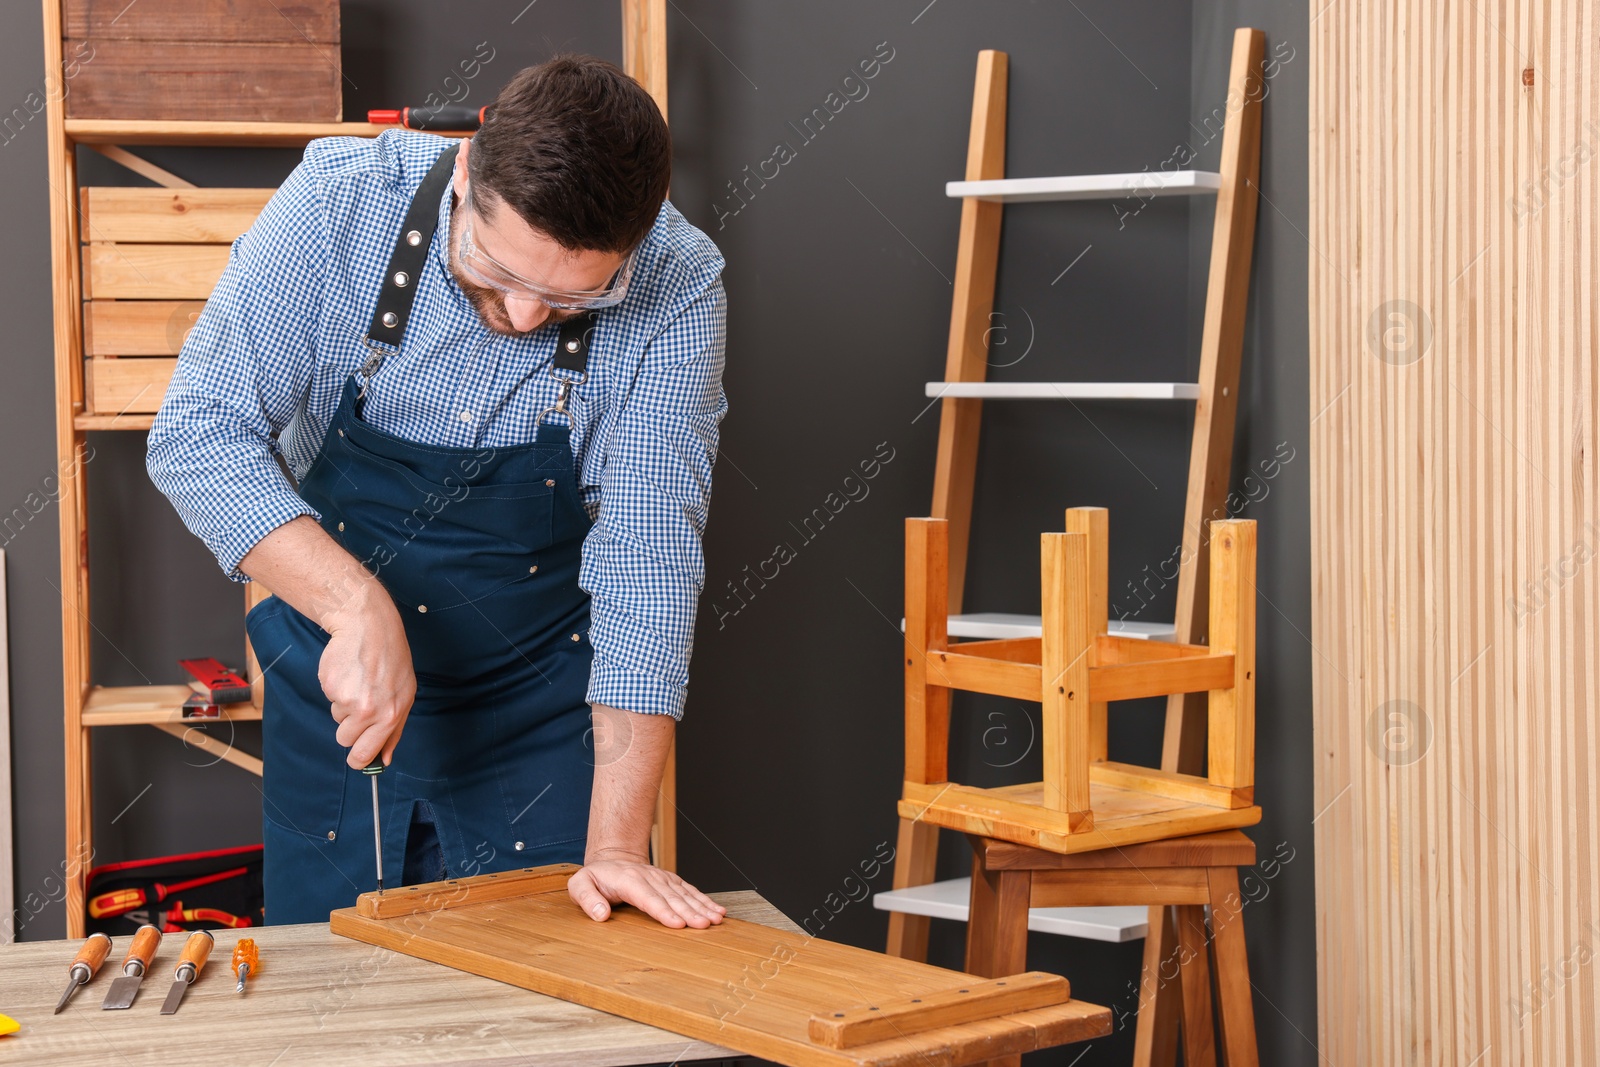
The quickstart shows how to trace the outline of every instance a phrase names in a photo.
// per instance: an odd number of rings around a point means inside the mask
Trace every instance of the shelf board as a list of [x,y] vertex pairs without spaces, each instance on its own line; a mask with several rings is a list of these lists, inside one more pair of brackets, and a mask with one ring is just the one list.
[[154,413],[140,414],[106,415],[96,414],[79,414],[74,416],[74,427],[79,430],[138,430],[147,431],[153,426]]
[[[1148,928],[1148,906],[1117,906],[1033,908],[1029,909],[1028,926],[1029,931],[1118,943],[1145,938]],[[875,909],[966,922],[969,914],[970,878],[961,878],[874,894]]]
[[225,721],[261,720],[261,709],[250,703],[223,706],[221,717],[210,719],[183,719],[181,710],[182,704],[194,691],[187,685],[152,685],[148,686],[93,687],[83,707],[82,720],[84,727],[90,727],[171,723],[197,725]]
[[[1006,613],[970,613],[950,616],[948,620],[948,636],[975,639],[1004,639],[1022,637],[1039,637],[1042,632],[1041,616]],[[1109,635],[1148,640],[1171,641],[1176,633],[1173,623],[1110,619],[1108,625]]]
[[1194,383],[1092,382],[928,382],[925,387],[925,395],[930,398],[1032,399],[1139,400],[1196,400],[1200,394],[1200,386]]
[[1132,196],[1139,197],[1200,195],[1217,192],[1221,186],[1221,175],[1215,172],[1189,170],[1082,175],[947,182],[946,195],[953,198],[971,198],[1002,203],[1112,199]]
[[[67,137],[75,143],[97,145],[157,145],[279,147],[302,147],[314,139],[331,136],[374,137],[387,130],[402,128],[394,125],[359,122],[264,122],[67,119],[64,126]],[[443,132],[444,136],[470,137],[470,132]]]

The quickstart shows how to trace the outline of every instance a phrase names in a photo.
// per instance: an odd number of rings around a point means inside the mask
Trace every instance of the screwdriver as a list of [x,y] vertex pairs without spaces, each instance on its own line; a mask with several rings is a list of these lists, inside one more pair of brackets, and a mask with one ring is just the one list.
[[86,939],[69,968],[69,982],[55,1009],[55,1014],[60,1014],[79,987],[88,983],[97,972],[111,951],[112,942],[108,935],[96,931]]
[[382,843],[379,810],[378,776],[385,769],[380,755],[362,770],[371,778],[374,825],[376,869],[377,877],[377,891],[381,896],[384,890],[382,860]]
[[247,978],[252,977],[260,971],[259,955],[255,941],[251,938],[242,938],[237,942],[232,955],[231,965],[238,981],[236,993],[244,993]]
[[160,1011],[164,1015],[176,1014],[187,989],[196,979],[208,959],[214,943],[214,936],[207,931],[201,930],[191,934],[184,946],[174,973],[174,981]]

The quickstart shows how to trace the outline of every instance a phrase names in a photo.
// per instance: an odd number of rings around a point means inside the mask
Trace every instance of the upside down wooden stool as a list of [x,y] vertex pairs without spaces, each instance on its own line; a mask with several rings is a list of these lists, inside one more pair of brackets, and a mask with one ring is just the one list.
[[[1237,867],[1255,864],[1255,844],[1239,830],[1230,830],[1068,855],[969,834],[973,860],[965,970],[990,978],[1024,971],[1029,907],[1149,904],[1155,916],[1177,923],[1173,951],[1147,965],[1140,979],[1134,1067],[1171,1067],[1177,1029],[1159,1013],[1179,1004],[1185,1067],[1206,1067],[1218,1063],[1212,1018],[1213,981],[1207,957],[1214,955],[1216,981],[1214,986],[1224,1063],[1229,1067],[1256,1067],[1258,1059]],[[1020,1064],[1020,1056],[991,1061],[991,1066]],[[1156,928],[1147,935],[1157,941]]]

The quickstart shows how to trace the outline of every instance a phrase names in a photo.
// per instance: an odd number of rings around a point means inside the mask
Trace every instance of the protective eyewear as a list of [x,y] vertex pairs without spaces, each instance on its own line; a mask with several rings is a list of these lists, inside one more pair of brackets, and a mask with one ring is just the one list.
[[488,255],[474,240],[475,215],[468,205],[460,236],[458,255],[463,270],[478,283],[515,297],[540,300],[552,308],[589,310],[613,306],[625,299],[637,258],[637,246],[629,252],[607,286],[597,290],[575,291],[554,288],[526,279]]

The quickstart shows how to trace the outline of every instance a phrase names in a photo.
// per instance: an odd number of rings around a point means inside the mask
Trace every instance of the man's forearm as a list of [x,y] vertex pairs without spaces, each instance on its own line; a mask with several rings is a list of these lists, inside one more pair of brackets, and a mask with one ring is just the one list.
[[367,597],[383,591],[376,578],[309,516],[300,516],[268,532],[240,561],[239,569],[324,629],[331,630],[334,618],[365,605]]
[[634,713],[598,704],[592,706],[594,762],[595,766],[587,840],[586,863],[608,858],[629,858],[648,863],[649,840],[664,764],[675,734],[676,721],[668,715]]

